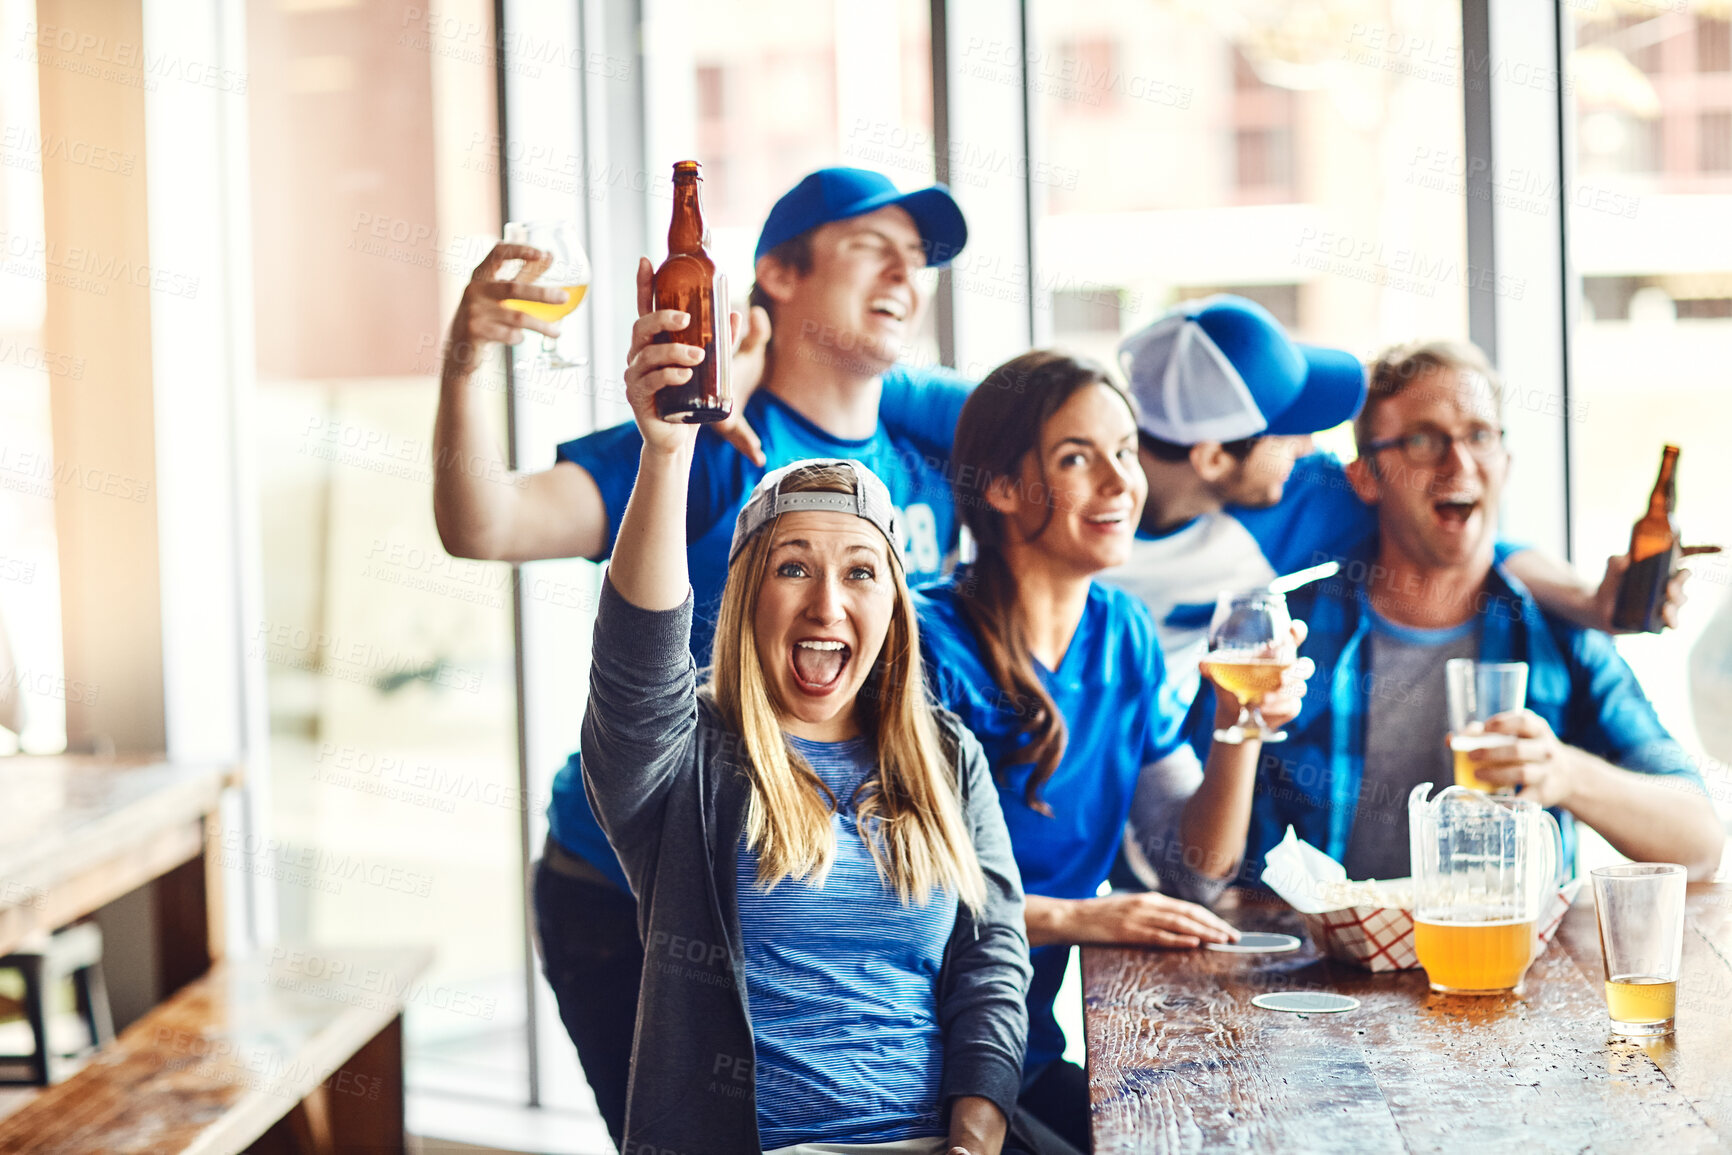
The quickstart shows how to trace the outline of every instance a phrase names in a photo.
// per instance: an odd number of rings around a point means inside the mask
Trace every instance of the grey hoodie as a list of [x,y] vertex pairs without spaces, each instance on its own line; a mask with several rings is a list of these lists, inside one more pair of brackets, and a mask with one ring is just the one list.
[[[583,771],[587,794],[639,900],[639,931],[646,949],[622,1155],[738,1155],[759,1151],[753,1068],[754,1051],[735,887],[735,866],[749,795],[742,741],[727,730],[712,704],[698,695],[690,642],[692,601],[673,611],[653,612],[634,607],[604,579],[593,645],[590,698],[582,730]],[[989,1098],[1010,1118],[1020,1086],[1027,1027],[1025,996],[1030,977],[1020,881],[984,753],[957,718],[939,709],[940,731],[956,758],[959,795],[986,881],[987,903],[977,917],[960,905],[937,985],[937,1015],[943,1038],[942,1102],[966,1095]]]

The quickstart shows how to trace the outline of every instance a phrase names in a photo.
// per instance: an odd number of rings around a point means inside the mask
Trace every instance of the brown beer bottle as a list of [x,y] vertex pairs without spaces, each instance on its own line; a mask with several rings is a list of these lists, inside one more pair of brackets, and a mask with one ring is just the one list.
[[731,411],[729,304],[725,274],[719,271],[704,246],[705,234],[699,191],[701,180],[698,161],[676,161],[673,176],[673,213],[668,235],[668,256],[654,274],[653,305],[656,310],[677,309],[689,314],[689,324],[683,331],[659,333],[654,339],[656,343],[679,343],[701,348],[705,357],[685,383],[660,389],[656,395],[657,415],[670,422],[703,423],[723,420]]
[[1631,564],[1620,583],[1613,613],[1613,625],[1620,629],[1660,633],[1663,627],[1662,612],[1672,571],[1679,556],[1680,537],[1672,518],[1676,497],[1675,473],[1679,452],[1678,446],[1665,445],[1659,472],[1646,514],[1634,524],[1630,549]]

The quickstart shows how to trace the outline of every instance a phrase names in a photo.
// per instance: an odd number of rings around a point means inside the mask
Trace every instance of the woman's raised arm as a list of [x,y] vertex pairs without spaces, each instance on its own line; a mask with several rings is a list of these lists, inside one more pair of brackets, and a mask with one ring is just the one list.
[[654,392],[686,380],[703,351],[680,344],[654,344],[654,335],[684,326],[684,315],[673,310],[650,311],[646,283],[640,278],[640,316],[633,326],[631,359],[625,377],[627,396],[644,441],[636,482],[623,516],[598,611],[582,743],[584,777],[592,805],[635,885],[638,870],[654,853],[660,799],[689,760],[687,746],[695,729],[695,672],[690,652],[691,600],[685,541],[686,503],[697,427],[666,422],[655,415]]

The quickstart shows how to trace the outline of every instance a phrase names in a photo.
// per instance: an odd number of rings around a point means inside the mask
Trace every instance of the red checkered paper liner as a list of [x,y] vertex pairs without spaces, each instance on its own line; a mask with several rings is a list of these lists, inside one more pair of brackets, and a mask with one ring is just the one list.
[[1359,906],[1314,914],[1301,914],[1307,930],[1320,951],[1329,957],[1352,962],[1374,972],[1414,969],[1419,965],[1414,947],[1414,928],[1412,912],[1398,908]]
[[[1318,913],[1301,913],[1301,917],[1312,940],[1325,956],[1353,963],[1375,973],[1418,968],[1419,964],[1414,947],[1414,919],[1411,911],[1392,907],[1359,906]],[[1539,916],[1538,953],[1543,953],[1558,929],[1581,885],[1580,879],[1572,881],[1549,896]]]

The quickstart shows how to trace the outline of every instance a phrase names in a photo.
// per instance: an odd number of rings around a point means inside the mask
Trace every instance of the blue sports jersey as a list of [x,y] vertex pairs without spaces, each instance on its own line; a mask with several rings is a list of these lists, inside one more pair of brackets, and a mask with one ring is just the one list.
[[[960,406],[970,387],[946,370],[910,370],[897,367],[883,375],[880,410],[899,430],[892,434],[883,422],[869,439],[835,438],[765,391],[755,391],[744,413],[759,437],[767,462],[759,468],[710,429],[699,431],[688,490],[687,559],[694,596],[692,650],[700,668],[707,664],[735,521],[751,491],[768,471],[796,461],[822,457],[852,458],[868,466],[884,481],[903,518],[905,573],[910,586],[938,578],[954,561],[958,529],[947,473],[949,445]],[[559,445],[557,459],[583,466],[599,487],[609,521],[606,551],[610,554],[636,475],[643,440],[633,421]],[[575,752],[554,777],[548,816],[552,836],[563,848],[592,863],[624,890],[628,883],[584,795],[579,757]]]
[[[1028,743],[1021,717],[992,680],[980,658],[980,644],[963,615],[959,600],[969,578],[966,566],[952,578],[915,593],[927,679],[940,703],[956,713],[980,740],[994,772],[1013,849],[1027,894],[1070,899],[1094,898],[1114,863],[1141,768],[1164,758],[1180,745],[1182,715],[1165,692],[1165,669],[1152,618],[1146,608],[1121,591],[1092,584],[1081,621],[1056,672],[1036,665],[1041,680],[1067,724],[1068,740],[1063,759],[1039,795],[1054,811],[1046,817],[1025,803],[1024,793],[1033,765],[1022,752]],[[1029,994],[1030,1026],[1026,1069],[1033,1070],[1061,1056],[1066,1043],[1052,1010],[1070,947],[1044,946],[1031,951],[1034,974]]]

